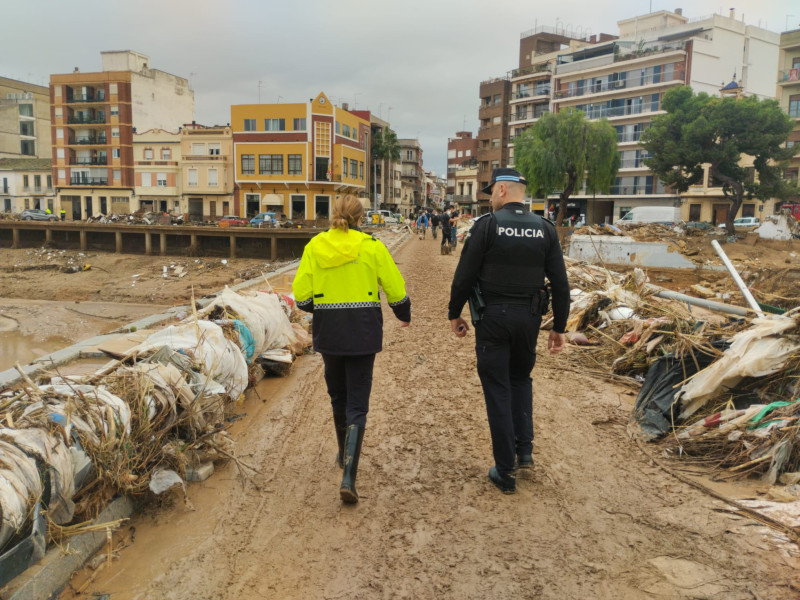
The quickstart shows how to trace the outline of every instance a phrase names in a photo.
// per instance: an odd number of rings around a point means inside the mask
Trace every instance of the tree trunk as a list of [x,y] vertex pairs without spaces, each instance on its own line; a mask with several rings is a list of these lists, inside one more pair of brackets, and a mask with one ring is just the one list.
[[711,175],[723,183],[723,190],[727,184],[729,191],[724,192],[731,205],[726,217],[725,225],[729,236],[735,236],[735,227],[733,222],[741,207],[743,201],[744,187],[741,183],[730,177],[720,174],[713,164],[710,170]]
[[562,225],[566,217],[567,205],[568,199],[574,190],[577,177],[575,176],[574,171],[570,169],[567,172],[567,183],[559,198],[559,208],[556,220],[556,225]]

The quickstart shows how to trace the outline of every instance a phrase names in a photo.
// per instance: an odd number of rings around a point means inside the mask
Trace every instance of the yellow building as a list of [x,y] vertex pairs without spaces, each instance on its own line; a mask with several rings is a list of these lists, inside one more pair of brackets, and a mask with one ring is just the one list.
[[359,196],[365,191],[370,122],[347,110],[333,105],[324,94],[320,94],[306,103],[236,105],[231,107],[231,127],[233,132],[235,175],[235,202],[237,215],[251,217],[260,212],[271,211],[285,214],[294,221],[328,220],[331,202],[337,195],[352,194]]

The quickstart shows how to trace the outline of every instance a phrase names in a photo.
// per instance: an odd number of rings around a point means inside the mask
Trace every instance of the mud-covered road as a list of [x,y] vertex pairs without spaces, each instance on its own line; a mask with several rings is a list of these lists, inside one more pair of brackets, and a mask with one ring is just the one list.
[[484,405],[474,365],[473,333],[458,341],[449,331],[445,308],[457,256],[439,256],[437,241],[410,239],[395,254],[414,306],[412,327],[401,329],[386,306],[384,350],[377,358],[371,406],[358,478],[361,503],[347,507],[339,501],[334,432],[319,355],[301,357],[288,378],[265,380],[246,401],[233,431],[241,459],[260,470],[246,478],[232,464],[221,465],[208,481],[188,487],[194,511],[179,503],[135,519],[133,542],[127,526],[119,534],[120,558],[98,573],[82,572],[71,583],[84,594],[64,593],[62,599],[107,594],[112,598],[217,599],[311,599],[656,598],[785,599],[798,597],[797,560],[753,522],[727,512],[725,504],[673,478],[653,463],[625,434],[635,392],[584,372],[571,349],[554,358],[546,354],[546,335],[540,338],[538,362],[534,370],[535,468],[519,475],[517,495],[503,496],[486,478],[492,459]]

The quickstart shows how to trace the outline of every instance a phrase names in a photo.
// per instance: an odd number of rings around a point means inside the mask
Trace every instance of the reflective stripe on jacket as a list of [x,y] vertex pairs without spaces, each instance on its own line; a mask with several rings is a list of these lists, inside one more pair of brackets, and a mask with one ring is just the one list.
[[403,278],[384,244],[368,235],[352,229],[346,233],[339,229],[332,229],[313,237],[306,246],[293,283],[293,290],[297,306],[303,310],[314,313],[313,328],[313,348],[320,353],[343,355],[357,355],[377,353],[382,349],[382,330],[383,320],[380,303],[379,288],[383,288],[386,298],[396,317],[403,321],[410,321],[410,301],[407,297]]

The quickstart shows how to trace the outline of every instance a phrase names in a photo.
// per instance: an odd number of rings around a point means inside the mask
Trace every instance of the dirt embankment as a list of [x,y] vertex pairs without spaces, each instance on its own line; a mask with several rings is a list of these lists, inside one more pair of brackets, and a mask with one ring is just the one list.
[[626,435],[626,425],[636,392],[585,374],[573,361],[569,350],[555,358],[548,356],[542,335],[534,374],[535,468],[520,475],[517,495],[503,496],[487,481],[492,459],[483,399],[475,368],[473,334],[458,341],[447,328],[446,305],[456,256],[439,256],[437,241],[410,239],[396,256],[413,302],[413,326],[401,329],[386,306],[384,349],[376,361],[371,405],[358,479],[361,503],[345,507],[338,498],[339,469],[334,466],[335,438],[319,355],[301,357],[288,378],[265,381],[248,397],[232,430],[241,457],[259,470],[246,479],[231,465],[220,465],[211,480],[188,487],[194,512],[180,504],[136,518],[134,542],[127,528],[117,538],[124,547],[118,559],[98,573],[82,572],[72,584],[84,594],[64,593],[62,599],[107,593],[114,599],[299,598],[666,598],[785,599],[798,597],[796,553],[770,536],[767,530],[730,512],[725,504],[681,483],[657,467]]

